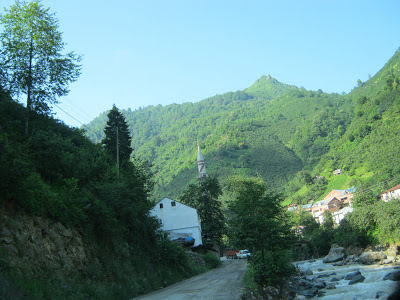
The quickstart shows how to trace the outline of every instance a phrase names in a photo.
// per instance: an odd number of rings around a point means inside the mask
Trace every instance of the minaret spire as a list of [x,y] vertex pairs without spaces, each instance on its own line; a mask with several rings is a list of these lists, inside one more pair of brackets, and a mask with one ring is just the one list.
[[203,156],[201,152],[200,145],[199,147],[199,143],[197,140],[198,150],[197,160],[198,170],[198,180],[200,180],[204,178],[204,177],[208,177],[208,175],[206,172],[205,168],[205,164]]

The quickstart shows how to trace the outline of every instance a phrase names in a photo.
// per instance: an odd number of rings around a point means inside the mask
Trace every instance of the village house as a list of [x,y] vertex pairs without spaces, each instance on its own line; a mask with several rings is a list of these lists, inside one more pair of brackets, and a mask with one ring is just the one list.
[[311,208],[311,212],[316,221],[323,225],[324,219],[324,214],[327,209],[333,214],[341,210],[342,208],[351,206],[351,200],[355,191],[355,187],[344,190],[331,190],[322,200],[317,202],[313,204]]
[[201,225],[199,216],[197,210],[191,207],[169,198],[165,197],[154,206],[150,213],[153,216],[157,217],[162,222],[162,230],[168,233],[170,239],[173,240],[181,238],[185,239],[194,238],[194,246],[202,245],[201,230]]
[[333,219],[335,223],[335,224],[339,225],[342,220],[344,219],[347,214],[353,212],[354,208],[350,207],[344,207],[344,208],[332,214]]
[[[171,240],[182,239],[194,239],[194,246],[202,245],[202,234],[200,217],[196,209],[167,197],[165,197],[154,206],[150,213],[153,216],[157,217],[160,221],[162,225],[162,230],[168,234]],[[205,167],[204,157],[203,156],[199,144],[198,145],[198,153],[197,157],[198,175],[197,179],[201,182],[208,177]]]
[[310,213],[311,213],[312,205],[314,204],[310,203],[309,204],[303,205],[301,205],[301,210],[306,211]]
[[380,194],[379,195],[382,201],[387,202],[393,199],[395,199],[400,198],[400,184],[392,188],[385,191]]
[[338,169],[333,171],[333,175],[340,175],[342,173],[342,169]]
[[287,208],[288,211],[297,211],[298,209],[298,205],[294,203],[291,203]]

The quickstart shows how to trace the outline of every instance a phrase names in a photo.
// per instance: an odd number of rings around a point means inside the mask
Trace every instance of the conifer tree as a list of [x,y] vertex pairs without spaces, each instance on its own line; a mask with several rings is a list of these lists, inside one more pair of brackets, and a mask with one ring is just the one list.
[[108,115],[108,121],[106,127],[104,131],[105,137],[102,141],[106,148],[113,156],[116,161],[118,160],[121,165],[129,161],[131,154],[133,150],[131,146],[131,139],[128,127],[124,117],[114,104]]

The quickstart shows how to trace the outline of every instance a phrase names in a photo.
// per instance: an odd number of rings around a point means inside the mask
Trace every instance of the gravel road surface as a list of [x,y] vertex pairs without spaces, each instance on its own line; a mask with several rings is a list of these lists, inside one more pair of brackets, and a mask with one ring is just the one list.
[[242,282],[247,263],[246,260],[236,260],[221,258],[222,265],[218,268],[183,281],[179,282],[167,287],[134,299],[137,300],[141,299],[146,300],[178,300],[197,299],[220,300],[234,300],[239,299],[243,288]]

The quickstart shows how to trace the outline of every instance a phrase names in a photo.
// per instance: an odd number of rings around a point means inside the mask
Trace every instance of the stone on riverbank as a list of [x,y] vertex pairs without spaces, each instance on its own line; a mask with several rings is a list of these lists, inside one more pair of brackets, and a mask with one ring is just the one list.
[[328,255],[323,259],[323,262],[326,263],[331,263],[340,261],[347,257],[345,248],[337,246],[337,244],[333,244],[331,248]]
[[360,263],[368,265],[373,264],[377,262],[382,261],[387,258],[386,254],[384,252],[380,251],[372,251],[370,252],[364,252],[355,260],[359,263]]
[[387,274],[383,279],[384,280],[400,281],[400,270],[396,271],[395,271]]

